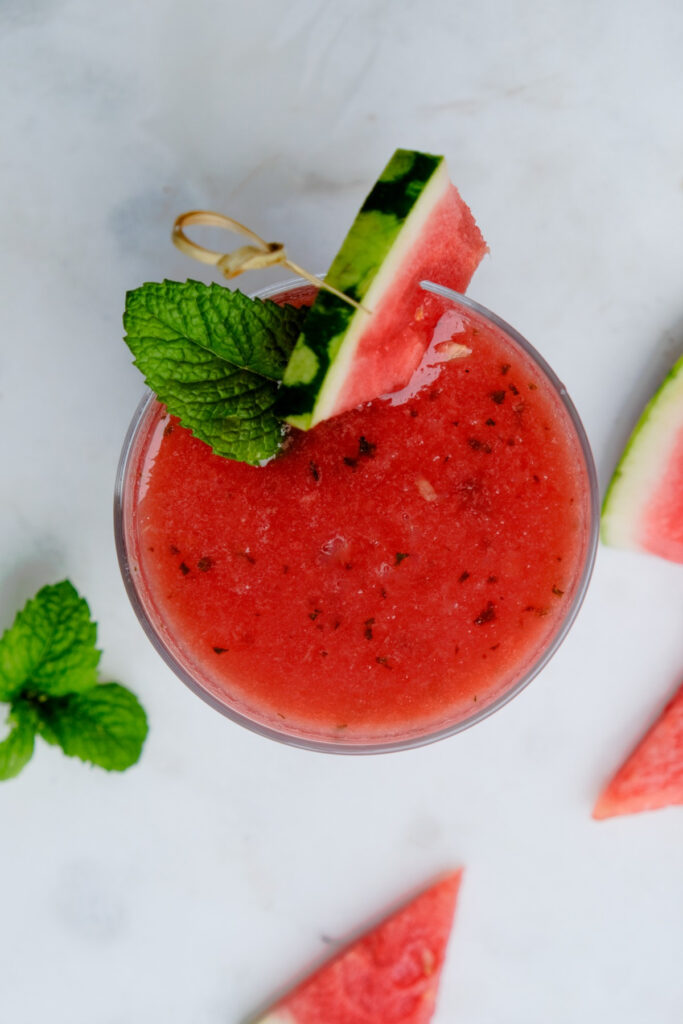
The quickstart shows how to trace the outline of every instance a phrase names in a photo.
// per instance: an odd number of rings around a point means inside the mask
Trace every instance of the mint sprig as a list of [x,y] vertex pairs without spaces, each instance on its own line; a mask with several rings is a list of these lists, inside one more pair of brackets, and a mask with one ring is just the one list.
[[215,284],[208,286],[192,280],[181,282],[148,283],[127,293],[124,317],[125,339],[149,387],[189,431],[210,445],[216,454],[255,465],[275,455],[283,440],[283,426],[273,409],[281,377],[308,310],[254,299]]
[[42,588],[17,615],[13,625],[0,637],[0,700],[10,705],[7,720],[9,732],[0,743],[0,780],[15,777],[32,757],[37,734],[49,743],[59,745],[65,753],[109,770],[125,770],[139,759],[148,728],[145,713],[134,694],[118,683],[98,683],[97,670],[100,654],[96,647],[96,625],[91,619],[87,603],[67,580]]

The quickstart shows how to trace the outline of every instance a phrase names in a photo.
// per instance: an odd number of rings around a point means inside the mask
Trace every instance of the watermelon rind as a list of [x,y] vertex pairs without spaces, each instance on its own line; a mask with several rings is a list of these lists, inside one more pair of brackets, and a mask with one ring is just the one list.
[[306,430],[334,414],[337,400],[351,369],[359,341],[373,311],[380,303],[383,295],[394,283],[396,272],[419,237],[424,224],[435,205],[451,187],[444,157],[409,150],[397,149],[362,206],[326,277],[327,282],[362,305],[362,309],[355,308],[327,291],[319,291],[286,367],[277,403],[278,414],[293,426]]
[[650,499],[665,478],[672,452],[683,431],[683,356],[681,356],[644,409],[634,429],[613,475],[604,499],[601,520],[601,538],[606,545],[643,551],[644,546],[641,540],[641,525]]

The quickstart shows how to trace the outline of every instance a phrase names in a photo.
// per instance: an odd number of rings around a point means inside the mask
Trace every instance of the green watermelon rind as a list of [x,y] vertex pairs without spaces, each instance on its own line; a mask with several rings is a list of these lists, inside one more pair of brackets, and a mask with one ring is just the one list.
[[306,430],[333,414],[336,400],[350,371],[358,341],[373,309],[379,305],[383,294],[392,284],[396,273],[434,204],[450,186],[445,160],[440,156],[399,149],[394,154],[362,206],[326,277],[327,282],[367,308],[360,311],[328,292],[321,291],[313,304],[286,368],[276,407],[278,414],[293,426]]
[[664,475],[673,444],[683,430],[683,355],[674,365],[658,389],[646,405],[632,433],[614,472],[603,501],[601,521],[601,540],[608,546],[643,550],[639,537],[639,527],[649,499]]

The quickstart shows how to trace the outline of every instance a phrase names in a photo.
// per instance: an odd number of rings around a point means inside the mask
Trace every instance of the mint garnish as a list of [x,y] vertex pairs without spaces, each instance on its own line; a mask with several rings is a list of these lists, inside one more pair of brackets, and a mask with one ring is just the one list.
[[9,733],[0,743],[0,780],[16,776],[32,756],[36,734],[59,747],[67,754],[111,770],[123,770],[138,761],[148,729],[145,713],[134,694],[117,683],[98,683],[96,669],[101,654],[96,648],[96,624],[91,620],[88,606],[68,580],[42,588],[17,615],[13,625],[0,637],[0,700],[9,704]]
[[173,415],[197,437],[210,445],[216,454],[255,465],[273,456],[282,444],[283,426],[273,409],[279,382],[308,310],[254,299],[214,284],[208,286],[195,281],[179,282],[148,283],[127,293],[124,319],[125,339],[146,382]]

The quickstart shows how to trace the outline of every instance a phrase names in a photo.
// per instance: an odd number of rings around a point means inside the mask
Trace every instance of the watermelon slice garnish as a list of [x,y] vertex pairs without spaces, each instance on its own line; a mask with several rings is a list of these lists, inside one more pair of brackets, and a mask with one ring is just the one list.
[[600,796],[593,811],[593,817],[599,819],[657,809],[668,806],[683,804],[683,684],[656,722],[620,768]]
[[439,982],[462,874],[460,870],[444,877],[338,954],[300,984],[254,1024],[426,1024],[433,1016]]
[[683,563],[683,355],[676,363],[659,389],[644,409],[613,476],[603,504],[601,536],[605,544],[649,552],[674,562]]
[[359,310],[321,289],[312,306],[286,368],[278,402],[278,413],[293,425],[305,430],[325,419],[404,387],[419,363],[443,309],[442,301],[420,289],[420,281],[426,278],[463,293],[487,248],[471,213],[450,182],[444,157],[398,149],[364,202],[326,277],[327,282],[365,307]]

